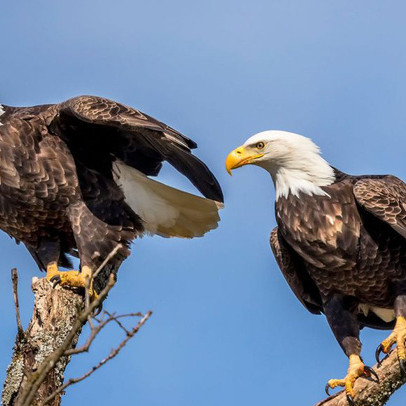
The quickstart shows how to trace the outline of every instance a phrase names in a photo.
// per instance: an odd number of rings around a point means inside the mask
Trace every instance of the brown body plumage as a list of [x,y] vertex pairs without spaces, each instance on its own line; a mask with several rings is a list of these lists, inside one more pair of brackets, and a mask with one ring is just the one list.
[[[365,314],[358,305],[364,304],[381,308],[392,309],[397,295],[403,285],[406,290],[406,240],[386,222],[376,217],[379,211],[396,221],[396,217],[402,214],[401,203],[406,192],[406,185],[394,176],[368,177],[350,176],[336,171],[336,180],[332,185],[321,187],[327,195],[310,197],[305,195],[281,197],[275,204],[278,227],[272,231],[271,244],[278,263],[292,288],[306,306],[312,311],[323,312],[323,304],[333,292],[353,298],[353,304],[363,325],[370,325],[376,327],[388,327],[387,323],[372,312]],[[384,188],[393,188],[393,197],[397,196],[396,206],[378,201],[372,189],[377,182]],[[303,276],[292,279],[291,274],[300,272],[302,276],[307,273],[307,281]],[[286,265],[287,257],[291,255],[290,263]]]
[[[52,261],[64,266],[70,266],[67,254],[78,255],[83,266],[95,269],[119,243],[123,245],[115,260],[115,267],[129,254],[128,246],[132,239],[144,232],[145,222],[128,204],[123,190],[117,183],[113,171],[116,161],[144,175],[157,175],[164,161],[168,161],[183,174],[207,197],[222,202],[221,190],[215,178],[203,162],[191,154],[191,149],[196,147],[195,143],[170,127],[134,109],[103,98],[88,96],[73,98],[61,104],[19,108],[2,106],[0,120],[0,228],[14,238],[24,243],[39,265],[44,270]],[[204,231],[214,227],[213,221]]]

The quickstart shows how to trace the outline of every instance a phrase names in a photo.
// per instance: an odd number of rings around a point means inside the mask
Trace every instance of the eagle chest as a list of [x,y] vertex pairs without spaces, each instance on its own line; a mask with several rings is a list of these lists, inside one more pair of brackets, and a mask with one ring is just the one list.
[[357,261],[358,245],[360,234],[361,222],[354,198],[349,187],[344,187],[339,191],[333,189],[325,191],[329,194],[325,196],[308,195],[301,193],[297,196],[291,195],[279,198],[276,204],[276,214],[277,222],[282,234],[292,247],[307,263],[313,267],[331,272],[354,269]]
[[0,228],[20,241],[35,239],[40,231],[50,228],[62,229],[67,227],[66,208],[77,194],[78,186],[74,162],[69,152],[63,142],[55,137],[40,131],[43,127],[42,123],[15,119],[7,125],[3,125],[0,137]]

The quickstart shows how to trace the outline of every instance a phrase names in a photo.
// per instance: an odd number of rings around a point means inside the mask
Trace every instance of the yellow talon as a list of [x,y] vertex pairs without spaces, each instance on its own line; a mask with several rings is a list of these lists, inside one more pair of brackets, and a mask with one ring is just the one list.
[[400,368],[406,373],[406,348],[405,344],[406,338],[406,321],[404,317],[398,316],[396,320],[395,328],[392,332],[378,347],[376,351],[376,358],[378,363],[381,362],[379,358],[381,352],[388,354],[391,350],[393,345],[396,344],[397,346],[397,352]]
[[89,286],[88,290],[89,296],[91,301],[97,299],[98,295],[93,288],[93,280],[91,280],[90,285],[88,282],[91,277],[92,273],[91,269],[85,265],[82,269],[81,272],[72,270],[63,272],[59,271],[57,264],[54,262],[49,264],[47,268],[47,274],[46,276],[47,280],[55,284],[55,285],[59,284],[64,287],[81,288],[85,288]]
[[346,377],[343,379],[333,379],[329,380],[326,386],[326,391],[329,396],[328,388],[333,389],[337,387],[344,387],[347,397],[348,401],[353,405],[354,391],[354,384],[356,380],[361,376],[368,376],[374,375],[377,380],[379,379],[376,373],[370,368],[364,365],[361,359],[358,355],[352,354],[349,358],[349,366]]

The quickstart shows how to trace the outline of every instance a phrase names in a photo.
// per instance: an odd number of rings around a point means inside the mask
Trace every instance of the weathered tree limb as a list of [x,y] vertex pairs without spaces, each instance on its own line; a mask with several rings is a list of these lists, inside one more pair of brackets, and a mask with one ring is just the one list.
[[70,327],[70,330],[66,337],[55,350],[46,357],[32,373],[26,373],[26,379],[19,395],[18,404],[20,406],[30,406],[33,404],[37,404],[43,399],[44,393],[40,393],[40,389],[50,376],[52,377],[52,373],[61,358],[66,358],[65,353],[72,345],[75,341],[75,346],[79,335],[83,326],[86,322],[91,314],[98,308],[114,284],[114,275],[111,274],[108,284],[99,295],[98,299],[94,301],[87,307],[80,311]]
[[[123,315],[117,315],[104,311],[100,319],[94,316],[95,311],[99,308],[115,283],[114,269],[110,268],[110,272],[103,276],[102,281],[98,275],[98,285],[102,290],[96,299],[90,302],[88,291],[90,280],[85,290],[86,295],[58,287],[54,289],[46,279],[33,278],[32,289],[35,295],[35,299],[33,316],[27,330],[23,331],[19,317],[19,310],[17,290],[17,275],[16,270],[12,270],[13,291],[18,331],[11,364],[8,369],[2,395],[2,406],[60,405],[64,389],[71,385],[84,379],[117,355],[130,339],[134,337],[143,324],[148,320],[153,312],[148,312],[136,326],[126,329],[119,319],[141,317],[141,313],[131,313]],[[65,368],[73,355],[88,351],[93,341],[104,327],[111,322],[115,322],[119,328],[126,332],[126,336],[118,346],[104,359],[80,378],[73,378],[63,385]],[[76,349],[76,345],[83,326],[88,322],[91,330],[89,338],[83,346]],[[109,260],[117,253],[117,246],[101,265],[93,276],[97,276],[101,270],[105,270]]]
[[[390,355],[384,359],[379,367],[375,364],[374,369],[379,377],[379,383],[365,378],[360,378],[355,382],[354,389],[356,394],[354,399],[357,406],[382,406],[389,400],[390,396],[406,382],[406,377],[400,370],[396,351],[392,351]],[[316,404],[315,406],[348,406],[348,402],[346,398],[345,393],[342,391]]]
[[[28,381],[47,357],[59,348],[66,339],[84,306],[83,296],[65,289],[54,289],[46,279],[33,279],[32,288],[35,295],[35,301],[32,319],[26,331],[21,335],[17,335],[12,361],[8,369],[2,395],[2,406],[24,405],[23,395],[27,388]],[[69,361],[69,356],[62,356],[53,366],[51,371],[39,387],[32,404],[48,396],[64,383],[64,371]],[[81,329],[80,327],[71,343],[71,349],[76,345]],[[60,404],[60,396],[54,399],[52,405],[56,406]]]

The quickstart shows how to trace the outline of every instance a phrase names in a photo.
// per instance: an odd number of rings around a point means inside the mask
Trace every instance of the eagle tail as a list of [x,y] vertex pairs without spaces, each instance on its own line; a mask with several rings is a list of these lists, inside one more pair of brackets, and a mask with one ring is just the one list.
[[114,179],[124,193],[126,202],[137,215],[143,220],[145,229],[150,234],[156,234],[166,237],[192,238],[202,236],[209,231],[217,227],[220,220],[218,212],[224,205],[220,202],[190,194],[171,187],[149,178],[141,172],[119,161],[114,161],[113,170]]

